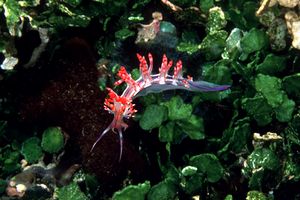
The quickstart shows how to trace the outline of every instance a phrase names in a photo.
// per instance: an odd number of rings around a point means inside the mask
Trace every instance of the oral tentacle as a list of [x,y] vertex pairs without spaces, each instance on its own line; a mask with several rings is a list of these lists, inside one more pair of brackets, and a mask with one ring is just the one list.
[[105,134],[106,136],[106,132],[107,134],[110,129],[111,131],[111,126],[108,126],[100,135],[97,140],[96,140],[91,148],[90,152],[92,152],[97,143],[102,139]]
[[119,163],[121,161],[123,150],[123,134],[121,129],[118,129],[119,138],[120,146]]

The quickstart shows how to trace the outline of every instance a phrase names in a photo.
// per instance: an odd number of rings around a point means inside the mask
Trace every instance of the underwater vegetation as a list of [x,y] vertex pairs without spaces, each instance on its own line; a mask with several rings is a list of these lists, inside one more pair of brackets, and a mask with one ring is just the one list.
[[0,199],[40,199],[76,200],[111,199],[115,200],[138,199],[156,200],[197,199],[247,199],[251,200],[278,199],[299,199],[300,165],[300,114],[299,5],[299,1],[275,0],[230,0],[226,1],[212,0],[147,0],[129,1],[95,0],[91,1],[75,0],[51,1],[23,0],[0,0],[0,162]]

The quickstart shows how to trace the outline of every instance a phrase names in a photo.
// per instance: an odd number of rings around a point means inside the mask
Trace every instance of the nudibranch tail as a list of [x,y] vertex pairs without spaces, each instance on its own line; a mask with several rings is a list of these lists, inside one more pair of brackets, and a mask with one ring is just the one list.
[[188,81],[190,88],[191,91],[210,92],[208,91],[222,91],[226,90],[230,88],[230,85],[220,85],[204,81]]
[[162,60],[161,66],[158,74],[151,74],[153,67],[153,57],[149,52],[148,56],[149,66],[145,57],[137,53],[137,57],[139,61],[140,77],[136,80],[132,79],[131,75],[128,74],[124,66],[121,67],[117,75],[121,79],[115,82],[115,86],[125,83],[128,85],[120,96],[111,89],[107,87],[108,95],[104,102],[104,109],[114,115],[113,121],[111,123],[100,135],[97,140],[92,146],[91,151],[93,150],[95,146],[103,137],[106,134],[111,130],[117,130],[119,135],[120,149],[119,162],[123,152],[123,131],[129,126],[124,122],[124,118],[131,118],[138,111],[134,109],[134,104],[132,104],[132,100],[136,97],[146,95],[149,93],[155,93],[167,90],[182,89],[197,92],[220,91],[226,90],[231,87],[228,85],[219,85],[204,81],[193,81],[193,78],[189,76],[185,79],[182,75],[182,60],[177,61],[174,67],[173,75],[167,74],[173,65],[173,60],[168,61],[167,57],[164,53]]

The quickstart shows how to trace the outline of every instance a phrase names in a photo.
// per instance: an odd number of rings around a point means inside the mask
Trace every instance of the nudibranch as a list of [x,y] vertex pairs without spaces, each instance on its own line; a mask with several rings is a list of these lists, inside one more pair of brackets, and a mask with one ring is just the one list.
[[126,82],[127,86],[120,96],[110,88],[107,88],[108,92],[108,96],[104,102],[104,109],[115,116],[109,126],[101,133],[91,148],[91,152],[98,142],[111,130],[114,132],[118,131],[120,146],[119,162],[121,159],[123,148],[123,130],[125,131],[128,126],[124,121],[124,118],[128,119],[135,116],[133,115],[138,111],[134,109],[133,99],[139,96],[143,96],[149,93],[158,93],[167,90],[182,89],[195,92],[221,91],[229,89],[230,85],[219,85],[204,81],[193,81],[192,77],[188,76],[185,79],[182,75],[182,61],[180,60],[174,65],[173,76],[168,73],[173,64],[173,60],[168,60],[167,56],[164,53],[162,60],[161,66],[158,74],[152,74],[153,64],[153,57],[149,52],[148,57],[149,64],[147,63],[146,58],[138,53],[137,57],[139,61],[140,77],[136,80],[133,79],[130,74],[128,74],[124,66],[121,66],[117,74],[120,79],[113,84],[116,86]]

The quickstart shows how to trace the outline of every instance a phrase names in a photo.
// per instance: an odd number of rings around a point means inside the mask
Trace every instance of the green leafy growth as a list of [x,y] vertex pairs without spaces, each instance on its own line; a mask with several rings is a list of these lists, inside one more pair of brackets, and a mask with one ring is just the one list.
[[176,29],[175,25],[174,25],[171,23],[166,21],[162,21],[161,23],[160,21],[160,31],[164,33],[168,33],[171,34],[176,35]]
[[[281,80],[278,78],[262,74],[258,74],[255,80],[255,86],[256,90],[261,93],[252,98],[246,98],[242,100],[243,108],[255,118],[259,125],[265,125],[271,122],[272,118],[271,116],[273,112],[275,112],[277,120],[281,122],[287,122],[291,120],[293,112],[295,108],[295,103],[292,99],[291,101],[282,89],[281,91]],[[267,102],[270,106],[266,105],[265,98]]]
[[124,28],[120,30],[115,33],[115,36],[117,39],[124,40],[129,37],[134,35],[135,34],[132,30],[131,32],[128,28]]
[[203,68],[203,70],[202,75],[204,80],[210,82],[217,84],[231,84],[232,80],[231,79],[231,74],[229,69],[226,65],[221,62],[213,65],[205,65]]
[[173,120],[177,120],[186,119],[190,117],[192,112],[192,106],[189,104],[185,104],[180,96],[175,96],[171,98],[171,100],[163,104],[164,105],[168,108],[168,119]]
[[176,144],[180,144],[181,142],[185,137],[186,136],[182,129],[177,125],[177,121],[170,121],[166,123],[166,124],[159,127],[159,140],[162,142],[166,142]]
[[77,184],[78,183],[73,182],[72,183],[68,185],[58,189],[57,193],[58,199],[59,200],[71,200],[69,199],[76,200],[88,200],[87,196],[82,192]]
[[295,108],[295,102],[292,100],[288,99],[287,95],[285,93],[283,96],[283,100],[282,104],[275,109],[275,112],[277,120],[281,122],[288,122],[292,119],[292,115]]
[[150,200],[158,200],[156,199],[165,200],[171,200],[175,199],[177,192],[177,188],[171,180],[167,179],[165,179],[165,180],[153,186],[150,190],[147,196],[147,199]]
[[249,121],[250,121],[248,117],[242,119],[240,119],[234,123],[234,128],[230,128],[226,130],[225,131],[223,135],[222,142],[225,146],[218,152],[220,153],[225,152],[229,152],[227,151],[238,153],[242,151],[243,150],[247,150],[247,144],[251,136],[251,132],[250,125]]
[[62,30],[66,28],[67,27],[87,27],[90,22],[91,18],[87,16],[83,15],[80,15],[74,14],[71,16],[65,16],[53,15],[49,17],[49,23],[54,25],[52,26],[54,26],[56,30]]
[[219,159],[213,154],[205,153],[207,154],[202,154],[194,156],[190,158],[189,165],[196,167],[198,170],[198,172],[200,172],[206,175],[208,181],[212,183],[219,181],[223,176],[224,174],[224,169],[219,161]]
[[250,98],[243,98],[242,101],[242,108],[246,110],[248,114],[250,114],[256,121],[259,126],[264,126],[268,124],[272,121],[272,107],[268,104],[266,99],[263,96],[259,95],[254,96],[256,97]]
[[[91,197],[95,197],[97,194],[98,190],[100,186],[98,185],[100,185],[98,180],[97,180],[96,176],[84,173],[85,186],[87,193],[85,194],[89,194],[89,198],[91,195]],[[82,177],[78,178],[81,179],[81,178]]]
[[219,58],[223,51],[225,46],[226,46],[226,39],[228,35],[226,31],[222,30],[211,33],[209,33],[202,41],[198,48],[204,51],[205,55],[207,60],[213,60]]
[[201,173],[197,173],[191,176],[187,177],[186,177],[184,181],[182,181],[181,185],[186,193],[192,195],[193,195],[203,188],[205,180],[204,175]]
[[144,200],[146,195],[150,189],[150,182],[148,181],[145,182],[137,185],[130,185],[124,188],[120,191],[115,192],[112,198],[114,200],[133,200],[131,199],[140,200]]
[[181,172],[183,175],[184,176],[191,176],[195,174],[196,174],[196,173],[198,169],[196,167],[192,166],[187,166],[183,168]]
[[202,118],[195,115],[191,115],[190,118],[186,118],[186,120],[181,120],[176,122],[176,123],[182,130],[184,132],[188,135],[190,139],[195,140],[205,139],[204,128],[204,123]]
[[154,128],[158,128],[166,118],[167,114],[166,107],[164,106],[156,105],[152,104],[148,106],[147,106],[145,111],[141,117],[140,121],[139,122],[140,127],[145,130],[150,130]]
[[249,188],[254,189],[258,189],[258,190],[262,188],[264,178],[265,170],[263,169],[259,169],[253,172],[251,177],[250,178],[248,183],[249,187]]
[[282,82],[284,90],[286,91],[288,95],[292,95],[291,96],[296,98],[299,102],[300,100],[300,73],[295,73],[297,74],[290,75],[283,78],[283,82]]
[[257,3],[258,2],[248,1],[230,0],[229,3],[229,9],[227,12],[231,22],[238,28],[245,30],[249,30],[251,28],[256,27],[259,23],[258,24],[258,19],[255,15],[256,11],[259,6]]
[[262,192],[256,191],[249,191],[247,194],[246,200],[267,200],[267,198]]
[[41,146],[43,149],[45,151],[49,153],[56,153],[60,151],[63,148],[64,144],[64,137],[60,127],[48,127],[44,132],[42,138]]
[[191,6],[195,6],[197,1],[195,0],[174,0],[174,3],[179,6],[190,7]]
[[[170,162],[163,166],[162,168],[162,164],[160,167],[161,167],[161,170],[164,175],[165,180],[164,181],[166,182],[170,182],[171,184],[171,182],[176,185],[178,182],[179,184],[180,178],[180,172],[178,168]],[[168,146],[167,148],[169,148]]]
[[62,1],[70,5],[71,6],[75,7],[79,5],[80,4],[82,0],[64,0]]
[[230,194],[229,195],[225,195],[227,196],[223,199],[226,200],[233,200],[233,196]]
[[300,146],[299,132],[297,132],[293,129],[295,128],[291,128],[290,127],[286,128],[284,132],[285,134],[285,136],[289,142],[291,144],[295,145]]
[[0,138],[3,136],[6,130],[7,126],[7,122],[5,121],[0,121]]
[[202,0],[199,2],[199,6],[202,11],[207,13],[209,12],[209,8],[210,10],[214,5],[214,0]]
[[267,100],[268,104],[273,108],[275,108],[279,106],[283,103],[284,97],[284,93],[281,89],[281,80],[278,78],[266,75],[260,74],[259,73],[255,79],[255,86],[256,90],[262,94]]
[[281,56],[276,56],[272,54],[268,54],[264,60],[261,64],[257,65],[256,70],[259,73],[270,75],[273,75],[279,72],[280,72],[285,69],[286,63],[286,58]]
[[198,48],[204,52],[207,60],[213,60],[219,58],[222,53],[224,48],[226,45],[226,39],[228,35],[229,34],[225,31],[220,29],[225,27],[227,23],[224,13],[220,7],[215,7],[209,10],[209,14],[206,31],[207,35],[202,41]]
[[42,149],[40,145],[40,139],[36,137],[32,137],[23,142],[21,152],[22,154],[29,163],[34,163],[38,161],[43,155]]
[[206,174],[204,174],[197,169],[197,167],[193,166],[186,166],[181,170],[181,174],[184,176],[181,176],[181,180],[180,185],[185,192],[186,193],[190,195],[194,195],[200,192],[203,187],[205,182],[205,178]]
[[283,168],[284,177],[287,179],[291,179],[291,178],[295,181],[299,181],[300,179],[300,166],[296,164],[290,156],[289,157],[285,163],[284,164],[284,170]]
[[185,52],[191,55],[199,50],[198,43],[199,43],[199,39],[197,33],[193,31],[184,31],[181,36],[181,41],[177,46],[177,50],[181,52]]
[[140,76],[140,70],[136,68],[132,70],[131,73],[131,77],[135,80],[137,80]]
[[132,9],[136,9],[139,8],[143,9],[151,0],[139,0],[141,1],[136,1],[132,7]]
[[108,40],[104,40],[100,39],[100,40],[96,42],[95,47],[97,50],[99,55],[100,55],[105,58],[111,57],[110,56],[115,48],[116,48],[116,46],[115,42],[112,42]]
[[239,29],[238,28],[234,28],[231,32],[226,40],[226,45],[223,53],[222,54],[222,58],[227,59],[234,59],[238,57],[240,53],[239,46],[241,40],[243,36],[243,32]]
[[185,32],[184,30],[181,36],[182,41],[184,42],[195,43],[199,42],[199,37],[196,31],[189,30],[185,30]]
[[255,52],[267,47],[269,43],[268,41],[268,37],[265,32],[265,31],[254,28],[253,28],[243,37],[240,43],[243,53],[248,54]]
[[7,181],[5,180],[0,179],[0,195],[2,195],[6,190],[7,185]]
[[170,142],[174,141],[175,131],[174,126],[175,128],[175,122],[171,121],[166,124],[159,127],[159,140],[162,142]]
[[19,23],[20,21],[20,17],[22,14],[21,8],[20,7],[17,0],[9,0],[5,2],[3,6],[5,11],[4,13],[6,20],[7,27],[9,31],[10,35],[15,36],[21,36],[21,27]]
[[300,132],[300,110],[298,110],[298,111],[294,116],[290,124],[291,128],[297,132]]
[[15,172],[20,169],[20,155],[19,151],[13,151],[9,148],[3,148],[1,149],[0,150],[0,163],[2,175],[7,175]]
[[177,50],[181,52],[185,52],[189,54],[190,55],[198,51],[199,49],[198,44],[196,44],[189,42],[180,42],[177,46]]
[[258,18],[255,13],[256,13],[258,6],[259,8],[258,2],[248,1],[246,1],[243,5],[242,14],[244,17],[247,23],[247,28],[249,29],[251,27],[258,27],[256,26],[260,25]]

